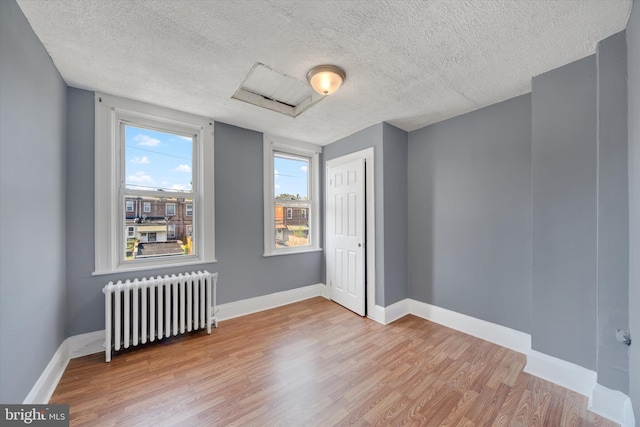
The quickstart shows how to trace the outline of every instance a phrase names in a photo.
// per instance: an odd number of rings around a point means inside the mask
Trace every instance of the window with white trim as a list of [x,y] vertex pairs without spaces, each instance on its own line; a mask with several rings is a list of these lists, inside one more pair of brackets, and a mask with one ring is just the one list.
[[186,208],[185,215],[190,217],[191,216],[193,215],[193,205],[191,204],[186,204]]
[[[200,117],[130,100],[96,93],[96,129],[95,162],[96,173],[95,210],[96,237],[95,274],[215,262],[214,245],[213,121]],[[192,216],[177,215],[177,209],[187,203],[192,206]],[[172,240],[177,248],[159,247],[167,240]],[[131,227],[135,227],[138,238],[130,234]],[[183,245],[189,245],[189,251],[183,251]],[[192,231],[188,234],[183,231],[188,229]]]
[[306,143],[276,138],[265,135],[264,140],[264,231],[264,255],[269,256],[320,250],[319,221],[319,155],[321,147]]

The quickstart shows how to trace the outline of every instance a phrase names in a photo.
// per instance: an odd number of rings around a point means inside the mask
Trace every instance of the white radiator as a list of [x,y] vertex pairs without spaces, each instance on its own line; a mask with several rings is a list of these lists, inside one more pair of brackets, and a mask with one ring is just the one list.
[[161,276],[131,280],[110,282],[102,289],[105,296],[105,360],[110,363],[112,347],[116,351],[191,331],[206,328],[209,335],[211,331],[211,324],[217,327],[216,308],[216,284],[218,274],[205,271],[166,276]]

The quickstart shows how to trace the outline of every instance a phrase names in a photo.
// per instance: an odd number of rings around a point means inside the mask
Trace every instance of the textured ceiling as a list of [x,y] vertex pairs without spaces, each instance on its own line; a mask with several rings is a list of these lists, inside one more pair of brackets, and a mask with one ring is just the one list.
[[[68,85],[113,94],[202,115],[234,125],[319,144],[327,144],[382,120],[408,131],[530,91],[531,77],[594,53],[597,41],[624,29],[631,11],[632,0],[406,0],[314,1],[254,0],[131,0],[17,0]],[[230,98],[256,62],[264,63],[279,72],[304,81],[308,69],[325,62],[341,66],[348,75],[342,89],[295,118],[270,111]]]

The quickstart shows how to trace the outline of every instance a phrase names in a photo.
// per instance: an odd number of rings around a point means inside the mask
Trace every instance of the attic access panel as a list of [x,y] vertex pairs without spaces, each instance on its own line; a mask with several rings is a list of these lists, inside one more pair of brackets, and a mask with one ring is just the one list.
[[290,76],[281,74],[269,67],[258,62],[252,68],[240,86],[231,98],[246,102],[256,106],[287,115],[295,118],[300,114],[326,97],[316,93],[307,83]]

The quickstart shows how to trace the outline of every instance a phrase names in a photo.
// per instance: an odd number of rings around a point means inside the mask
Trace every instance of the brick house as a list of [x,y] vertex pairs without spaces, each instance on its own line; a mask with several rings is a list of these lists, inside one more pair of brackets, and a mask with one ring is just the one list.
[[126,197],[124,206],[126,222],[126,239],[136,239],[140,242],[166,242],[179,241],[184,242],[193,234],[193,205],[191,199],[177,198],[164,198]]

